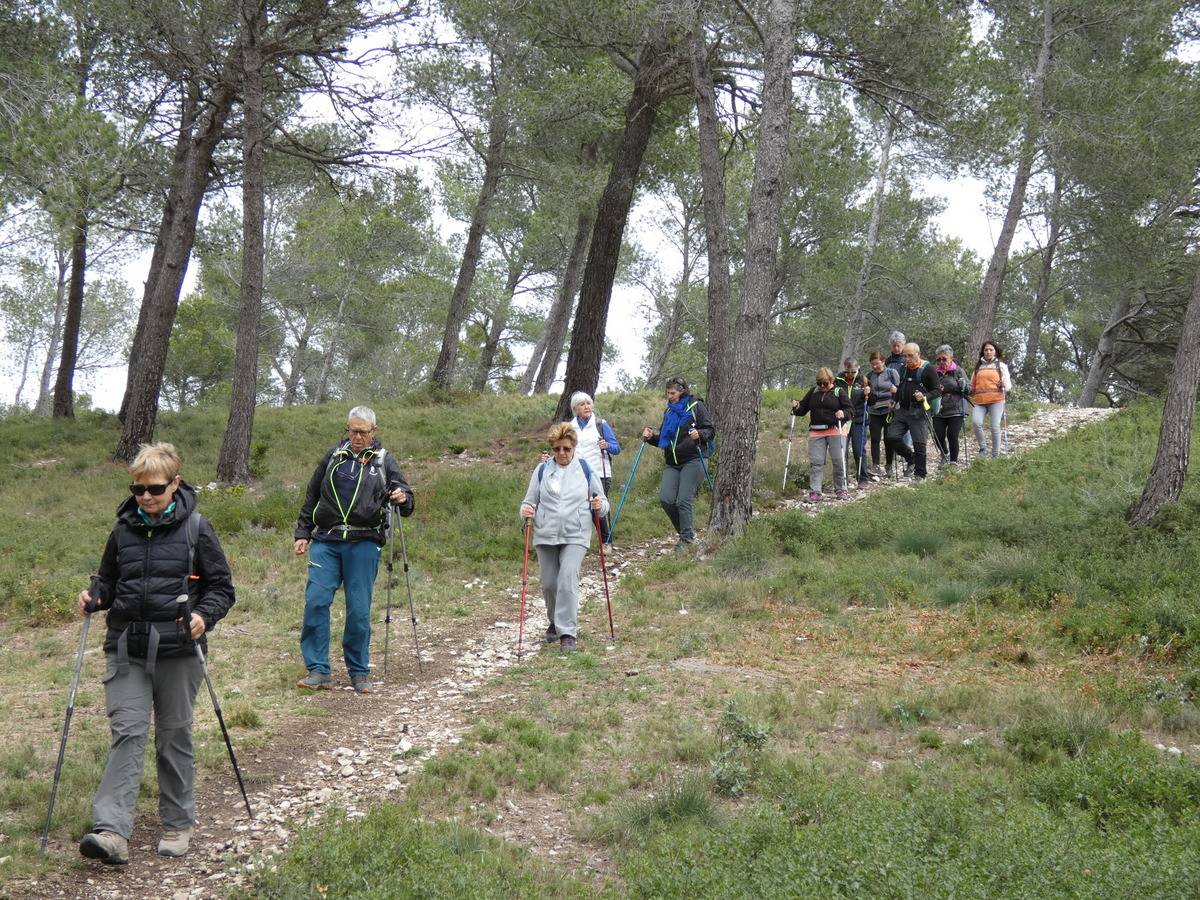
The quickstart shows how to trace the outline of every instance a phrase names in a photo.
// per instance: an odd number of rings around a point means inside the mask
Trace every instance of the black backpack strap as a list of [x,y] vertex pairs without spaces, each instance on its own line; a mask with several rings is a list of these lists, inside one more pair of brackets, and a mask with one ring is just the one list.
[[188,554],[188,583],[200,579],[195,567],[195,559],[196,545],[198,541],[200,524],[200,513],[193,511],[186,522],[186,534]]

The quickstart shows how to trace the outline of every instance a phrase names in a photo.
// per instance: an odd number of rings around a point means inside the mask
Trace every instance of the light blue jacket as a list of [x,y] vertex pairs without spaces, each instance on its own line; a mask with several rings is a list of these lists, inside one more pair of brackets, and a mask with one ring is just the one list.
[[563,469],[552,460],[541,464],[533,471],[522,504],[535,505],[533,544],[538,545],[554,545],[573,544],[586,547],[590,545],[594,524],[592,511],[588,503],[591,496],[598,494],[602,502],[598,516],[608,515],[609,504],[600,481],[594,471],[589,482],[579,461],[575,458]]

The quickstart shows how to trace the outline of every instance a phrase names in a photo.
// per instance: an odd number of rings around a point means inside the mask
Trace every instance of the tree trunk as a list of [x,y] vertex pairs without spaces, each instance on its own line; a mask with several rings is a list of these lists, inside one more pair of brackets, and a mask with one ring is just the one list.
[[771,0],[765,39],[761,118],[746,228],[747,241],[745,275],[740,308],[729,363],[730,376],[726,384],[727,421],[721,437],[721,462],[717,475],[710,524],[713,531],[726,535],[742,533],[752,514],[752,495],[758,421],[765,373],[767,333],[773,298],[772,289],[777,261],[783,193],[783,172],[787,161],[792,93],[792,65],[795,25],[799,12],[795,0]]
[[285,388],[282,402],[284,406],[295,405],[298,397],[300,380],[302,376],[300,362],[308,346],[309,339],[312,333],[312,326],[311,319],[306,319],[304,327],[297,338],[297,343],[290,356],[291,364],[287,377],[284,381]]
[[569,400],[572,393],[582,390],[594,396],[599,378],[607,316],[625,228],[642,160],[651,137],[665,80],[671,72],[665,39],[660,36],[641,47],[632,93],[625,112],[625,125],[619,147],[597,209],[572,332],[563,389],[554,417],[559,422],[571,416]]
[[1046,308],[1052,293],[1051,288],[1054,259],[1059,241],[1061,224],[1059,217],[1059,211],[1061,200],[1061,180],[1059,174],[1055,173],[1050,208],[1048,212],[1048,240],[1042,256],[1042,265],[1033,305],[1022,365],[1021,378],[1024,383],[1033,383],[1037,373],[1041,330]]
[[681,238],[682,256],[681,274],[662,342],[647,372],[647,383],[651,388],[657,385],[666,377],[664,371],[669,354],[679,335],[686,310],[686,299],[691,283],[691,276],[693,263],[691,253],[692,209],[685,204],[683,210],[683,225]]
[[1119,329],[1128,319],[1131,303],[1129,295],[1125,294],[1120,299],[1111,313],[1105,327],[1099,337],[1096,352],[1093,356],[1085,382],[1076,405],[1081,408],[1093,406],[1100,389],[1110,369],[1115,345],[1115,337]]
[[14,408],[21,408],[24,389],[28,380],[29,370],[32,363],[37,334],[35,329],[30,328],[22,354],[22,363],[13,403]]
[[878,245],[883,203],[886,192],[890,162],[890,156],[896,121],[890,114],[890,109],[885,109],[885,125],[878,166],[871,215],[866,236],[863,261],[859,272],[851,305],[848,311],[846,333],[838,361],[839,365],[847,358],[859,356],[862,346],[866,308],[866,294],[873,266],[873,258]]
[[1043,12],[1043,33],[1037,62],[1030,90],[1030,105],[1009,200],[1000,234],[984,280],[974,326],[966,352],[975,355],[984,341],[991,337],[1008,264],[1011,245],[1022,214],[1025,196],[1043,124],[1045,83],[1054,37],[1053,2],[1045,0]]
[[73,381],[77,356],[84,295],[89,222],[85,211],[79,210],[76,214],[72,229],[71,270],[61,348],[61,355],[55,382],[52,417],[56,419],[74,417],[73,400]]
[[217,480],[227,483],[247,483],[250,479],[250,451],[257,392],[259,336],[264,274],[265,186],[263,100],[263,61],[259,42],[267,24],[265,6],[253,0],[246,0],[241,11],[243,79],[243,205],[241,293],[229,414],[217,466]]
[[67,256],[61,249],[56,247],[55,251],[57,275],[53,322],[49,337],[49,347],[43,363],[35,412],[39,415],[45,416],[50,413],[52,394],[51,383],[53,379],[55,359],[60,355],[60,341],[63,330],[63,318],[65,310],[68,280],[67,274],[70,270]]
[[1164,407],[1155,460],[1141,496],[1130,517],[1130,525],[1141,526],[1150,523],[1165,503],[1177,501],[1181,495],[1189,464],[1190,444],[1197,390],[1200,385],[1200,355],[1195,350],[1200,344],[1200,268],[1194,282],[1172,368],[1173,373]]
[[559,291],[548,317],[546,328],[543,334],[542,349],[536,380],[532,383],[533,393],[546,394],[553,383],[564,346],[575,298],[580,288],[584,262],[594,221],[594,217],[590,211],[579,214],[576,230],[559,287]]
[[170,336],[177,312],[180,292],[194,242],[199,211],[211,179],[213,154],[220,140],[235,96],[233,66],[230,62],[218,86],[194,124],[170,185],[143,301],[130,359],[125,401],[122,406],[125,415],[122,434],[114,454],[115,459],[130,461],[141,444],[151,440],[155,426],[160,392]]
[[441,348],[431,376],[431,388],[443,391],[448,390],[451,384],[457,356],[460,331],[466,318],[470,293],[482,251],[482,244],[492,203],[497,190],[503,167],[503,149],[508,133],[498,99],[491,113],[491,130],[484,165],[484,174],[479,196],[471,219],[462,261],[450,302]]
[[725,181],[720,149],[720,127],[716,107],[714,86],[701,24],[697,23],[690,42],[690,71],[697,112],[699,157],[701,174],[708,271],[707,294],[707,324],[708,340],[706,365],[708,405],[718,432],[723,430],[726,409],[723,396],[728,348],[728,323],[731,292],[729,237],[726,213]]
[[329,344],[322,356],[322,365],[313,400],[316,405],[325,402],[327,395],[329,375],[336,355],[336,349],[343,325],[346,307],[349,295],[349,288],[346,288],[340,298],[336,317]]
[[473,384],[473,390],[480,392],[485,390],[493,368],[498,348],[503,331],[506,326],[513,297],[524,273],[525,258],[518,253],[510,263],[505,287],[492,319],[485,344],[481,353]]

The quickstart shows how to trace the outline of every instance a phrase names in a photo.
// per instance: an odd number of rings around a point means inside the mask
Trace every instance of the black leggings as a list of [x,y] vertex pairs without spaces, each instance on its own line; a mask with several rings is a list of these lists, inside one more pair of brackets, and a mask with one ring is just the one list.
[[933,427],[939,452],[946,451],[948,442],[949,459],[953,462],[959,461],[959,437],[964,421],[964,416],[960,415],[952,417],[933,417]]
[[[888,413],[878,413],[870,412],[869,417],[870,445],[871,449],[871,460],[873,465],[879,465],[881,435],[886,428]],[[891,447],[885,444],[885,457],[887,465],[891,465],[894,459],[894,453]]]

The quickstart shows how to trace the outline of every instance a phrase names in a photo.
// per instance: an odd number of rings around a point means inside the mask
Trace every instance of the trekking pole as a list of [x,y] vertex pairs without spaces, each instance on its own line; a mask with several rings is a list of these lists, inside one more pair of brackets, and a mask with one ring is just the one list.
[[785,458],[785,465],[783,473],[782,493],[786,492],[789,468],[792,451],[794,431],[796,415],[793,411],[790,417],[790,421],[787,438],[787,446]]
[[398,523],[398,527],[401,543],[403,568],[410,611],[410,620],[413,628],[414,646],[419,672],[423,672],[417,627],[417,621],[411,587],[410,571],[403,520],[403,516],[395,513],[394,517]]
[[[598,535],[601,539],[599,551],[599,556],[603,579],[604,589],[607,609],[608,621],[610,629],[610,639],[615,640],[615,635],[605,557],[603,546],[602,534],[600,530],[600,518],[598,512],[594,512],[593,518]],[[598,495],[592,495],[594,499]]]
[[1002,412],[1002,440],[1001,444],[1002,452],[1007,455],[1009,452],[1009,445],[1007,425],[1007,399],[1005,396],[1005,408]]
[[392,598],[392,589],[394,562],[394,521],[393,506],[389,505],[388,512],[388,541],[389,551],[386,566],[387,579],[386,588],[385,637],[385,650],[383,670],[383,679],[386,683],[388,665]]
[[[198,641],[193,644],[201,665],[204,678],[230,758],[249,818],[254,818],[235,753],[223,716],[221,708],[209,673],[205,656]],[[186,605],[186,595],[182,595],[181,599]]]
[[639,449],[635,457],[633,465],[627,478],[615,513],[611,520],[609,531],[610,542],[611,542],[617,525],[619,521],[622,509],[639,464],[646,445],[646,441],[641,441]]
[[64,723],[51,790],[45,827],[40,844],[40,851],[43,855],[46,852],[58,787],[60,782],[70,724],[73,716],[75,699],[79,682],[89,629],[91,616],[97,609],[94,599],[85,604],[84,611],[85,612],[74,670],[68,696],[68,700]]
[[714,483],[707,464],[703,449],[697,443],[697,449],[706,481],[710,490],[710,494],[714,492]]
[[521,660],[523,648],[523,636],[525,617],[526,601],[528,578],[528,568],[529,554],[532,530],[532,518],[527,518],[525,528],[524,557],[522,571],[522,579],[520,601],[518,643],[518,661]]
[[941,463],[944,464],[949,453],[943,447],[941,440],[938,438],[931,414],[930,407],[927,399],[923,403],[927,423],[930,433],[934,436],[935,444],[939,452]]

